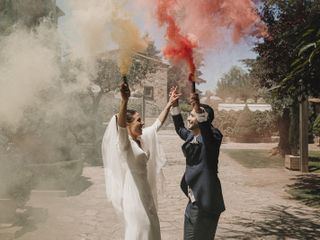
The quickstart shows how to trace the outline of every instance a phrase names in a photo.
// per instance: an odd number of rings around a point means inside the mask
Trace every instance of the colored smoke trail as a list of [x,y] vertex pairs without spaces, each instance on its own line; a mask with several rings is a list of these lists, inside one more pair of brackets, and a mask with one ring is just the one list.
[[182,61],[186,62],[189,68],[189,73],[192,79],[189,77],[189,80],[192,80],[195,72],[196,67],[194,61],[193,53],[193,49],[197,47],[197,44],[181,34],[181,30],[178,26],[174,16],[172,15],[175,2],[174,0],[157,0],[157,15],[160,26],[167,25],[167,41],[168,39],[167,45],[163,51],[165,56],[169,59],[175,64],[177,64]]
[[260,18],[256,11],[255,3],[251,0],[209,0],[176,0],[178,12],[184,16],[185,16],[180,23],[181,28],[183,32],[196,36],[200,47],[208,48],[218,45],[224,41],[223,30],[228,29],[231,33],[231,37],[234,43],[238,43],[243,37],[252,36],[258,37],[267,35],[267,31],[266,26],[262,23]]
[[146,40],[140,37],[139,31],[135,24],[129,19],[121,18],[113,20],[112,29],[113,27],[112,34],[112,39],[118,44],[119,48],[119,52],[118,65],[120,69],[120,73],[125,76],[128,72],[132,62],[132,58],[135,53],[145,50],[147,46]]
[[77,59],[81,59],[84,64],[86,72],[94,78],[96,74],[96,61],[100,54],[107,51],[107,46],[111,43],[108,28],[112,13],[112,6],[110,1],[100,0],[70,0],[69,4],[71,12],[70,18],[66,22],[68,32],[70,36],[67,40],[72,56]]
[[167,29],[166,35],[167,41],[167,45],[164,50],[164,55],[175,64],[181,61],[185,61],[189,67],[189,74],[193,75],[195,71],[195,66],[193,54],[195,49],[199,48],[204,50],[210,48],[216,47],[223,44],[227,33],[231,33],[231,37],[234,43],[238,43],[242,38],[251,36],[255,37],[266,36],[267,32],[266,26],[262,23],[256,11],[255,3],[251,0],[239,0],[235,1],[231,0],[157,0],[157,16],[160,26],[166,25]]
[[115,43],[119,47],[118,64],[121,74],[127,74],[132,62],[132,57],[136,52],[143,51],[147,46],[146,41],[142,38],[140,36],[138,28],[131,19],[126,7],[128,0],[89,0],[72,0],[70,5],[72,12],[72,16],[69,23],[69,29],[75,32],[77,37],[71,40],[69,45],[73,48],[73,54],[84,61],[88,71],[93,77],[96,75],[96,71],[95,67],[97,58],[103,54]]

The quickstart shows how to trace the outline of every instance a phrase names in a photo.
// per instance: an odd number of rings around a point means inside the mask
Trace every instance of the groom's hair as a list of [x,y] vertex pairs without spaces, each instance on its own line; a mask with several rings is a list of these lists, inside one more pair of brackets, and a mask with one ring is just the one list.
[[126,121],[127,123],[131,123],[133,120],[133,115],[137,113],[137,111],[132,109],[127,109],[126,116]]
[[209,105],[205,104],[200,104],[200,107],[203,107],[204,109],[208,114],[208,119],[207,121],[211,123],[212,123],[212,122],[214,119],[214,111]]

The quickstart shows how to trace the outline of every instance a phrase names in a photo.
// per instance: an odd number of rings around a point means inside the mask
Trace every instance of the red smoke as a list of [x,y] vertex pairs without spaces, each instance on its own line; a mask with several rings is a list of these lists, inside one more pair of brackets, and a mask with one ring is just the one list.
[[172,9],[177,2],[174,0],[157,0],[157,12],[158,20],[161,26],[165,24],[167,25],[167,35],[168,41],[167,45],[163,51],[165,56],[166,57],[175,63],[179,62],[184,61],[188,64],[189,70],[189,80],[193,80],[193,77],[196,69],[193,56],[193,49],[197,47],[197,44],[196,44],[186,37],[182,35],[180,29],[177,25],[175,18],[171,15]]
[[[256,7],[253,0],[157,0],[157,16],[160,26],[167,25],[167,31],[166,35],[167,39],[167,45],[164,50],[164,55],[175,63],[184,61],[188,64],[190,76],[193,76],[195,72],[195,65],[193,55],[193,50],[198,47],[205,49],[215,47],[224,42],[227,28],[230,32],[232,40],[236,43],[240,41],[243,37],[250,36],[263,36],[267,35],[267,30],[265,26],[261,21],[256,11]],[[194,41],[190,40],[187,36],[193,36]]]

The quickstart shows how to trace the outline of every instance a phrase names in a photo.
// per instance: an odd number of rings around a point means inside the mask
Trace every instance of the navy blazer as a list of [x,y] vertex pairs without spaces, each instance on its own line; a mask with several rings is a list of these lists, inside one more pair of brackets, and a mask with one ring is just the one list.
[[218,129],[213,127],[208,121],[199,123],[201,134],[197,139],[198,144],[191,143],[194,137],[192,131],[186,129],[181,114],[174,116],[172,116],[176,132],[185,142],[182,147],[182,150],[186,158],[186,169],[181,181],[181,188],[187,197],[188,195],[188,186],[190,187],[194,195],[196,201],[199,208],[210,214],[219,214],[225,210],[225,207],[222,192],[220,181],[217,174],[218,172],[218,158],[223,135],[221,133]]

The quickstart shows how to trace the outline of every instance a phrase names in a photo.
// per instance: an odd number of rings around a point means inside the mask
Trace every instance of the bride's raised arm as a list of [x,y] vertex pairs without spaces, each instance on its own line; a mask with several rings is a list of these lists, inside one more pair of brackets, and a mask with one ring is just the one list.
[[182,94],[178,94],[176,85],[175,87],[171,87],[170,93],[169,94],[169,98],[168,102],[160,114],[158,118],[161,124],[159,127],[161,127],[165,121],[167,117],[171,107],[176,103],[181,95]]
[[119,146],[121,150],[125,150],[127,149],[129,145],[129,141],[127,129],[126,117],[127,107],[130,95],[130,90],[127,84],[126,83],[122,83],[120,87],[121,99],[119,112],[117,118],[117,123],[119,127],[118,130],[119,128],[118,134],[119,132],[118,138],[119,136]]
[[130,95],[130,90],[127,84],[126,83],[122,83],[120,87],[121,99],[120,107],[118,115],[118,123],[119,127],[126,128],[126,115],[128,102]]

